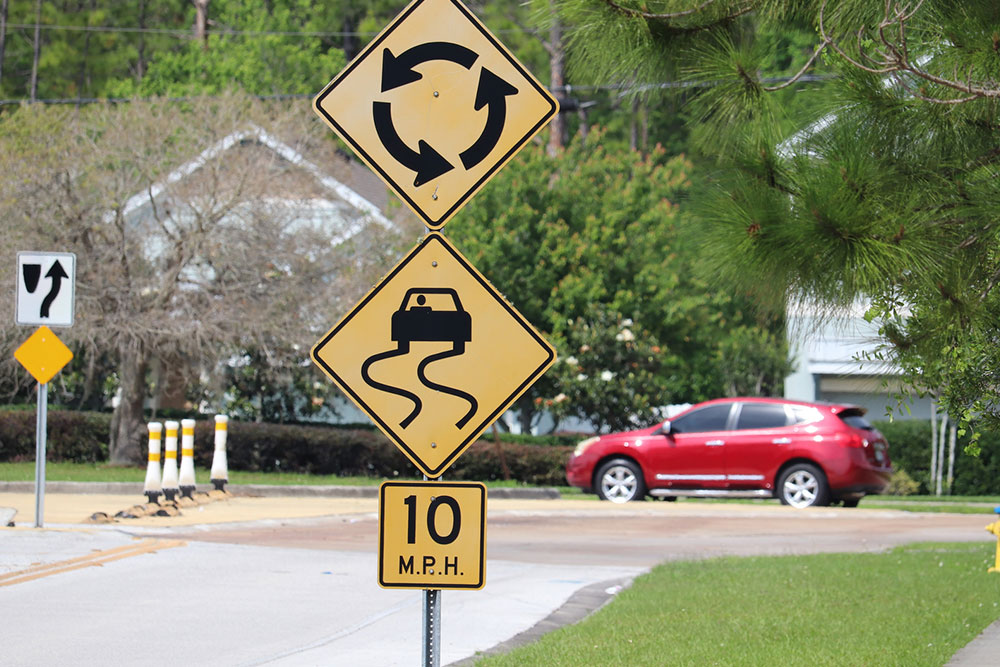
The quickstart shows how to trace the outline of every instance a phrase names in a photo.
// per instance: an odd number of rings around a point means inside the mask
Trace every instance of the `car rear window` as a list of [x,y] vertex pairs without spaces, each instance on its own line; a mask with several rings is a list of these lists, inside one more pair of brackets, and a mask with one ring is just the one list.
[[838,417],[848,425],[854,428],[865,430],[874,430],[873,427],[864,416],[864,411],[860,409],[847,409],[838,414]]
[[748,403],[744,403],[739,414],[737,425],[737,430],[776,428],[786,426],[788,420],[784,405],[780,404]]

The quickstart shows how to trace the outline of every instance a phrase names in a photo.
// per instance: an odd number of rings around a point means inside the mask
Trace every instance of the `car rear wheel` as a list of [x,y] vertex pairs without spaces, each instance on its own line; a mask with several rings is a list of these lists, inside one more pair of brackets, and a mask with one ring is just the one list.
[[798,508],[828,505],[830,496],[829,486],[825,476],[821,470],[814,465],[806,463],[799,463],[791,466],[782,474],[778,484],[778,495],[782,504]]
[[619,503],[644,499],[646,491],[641,471],[634,462],[624,459],[614,459],[603,465],[597,473],[595,487],[598,495],[601,499]]

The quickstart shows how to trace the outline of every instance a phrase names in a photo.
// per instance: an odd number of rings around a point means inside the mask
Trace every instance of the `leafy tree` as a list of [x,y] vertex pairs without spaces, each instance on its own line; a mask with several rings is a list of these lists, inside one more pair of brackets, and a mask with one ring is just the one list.
[[[249,0],[216,0],[210,5],[213,27],[205,41],[190,40],[179,49],[155,53],[145,76],[140,79],[127,79],[108,87],[109,96],[116,97],[176,96],[219,93],[237,86],[250,94],[268,95],[316,92],[346,64],[341,50],[324,45],[319,37],[280,33],[326,29],[318,26],[318,11],[310,4],[288,0],[263,4]],[[238,35],[226,30],[240,30]]]
[[[0,180],[0,214],[11,237],[21,248],[53,248],[77,253],[76,323],[61,336],[78,347],[113,356],[121,398],[111,427],[110,458],[116,464],[141,458],[143,403],[149,393],[148,372],[153,362],[190,369],[189,374],[250,346],[279,357],[289,348],[307,349],[330,325],[325,313],[350,305],[382,271],[398,247],[396,233],[380,228],[360,232],[352,245],[336,242],[343,229],[320,221],[302,220],[298,200],[307,205],[316,194],[316,181],[273,152],[246,140],[216,157],[207,152],[227,136],[256,122],[320,164],[338,160],[308,110],[282,114],[242,96],[226,96],[189,104],[135,103],[121,107],[94,105],[81,109],[27,106],[0,119],[0,169],[13,177]],[[183,178],[168,178],[169,173],[200,156],[200,162]],[[6,326],[3,338],[13,344],[25,332]],[[23,375],[7,357],[6,372]],[[13,264],[4,269],[13,285]]]
[[[787,298],[809,297],[836,307],[866,296],[873,304],[869,317],[883,326],[883,355],[901,364],[914,390],[936,393],[954,417],[1000,422],[998,330],[1000,263],[997,246],[1000,221],[994,208],[1000,194],[1000,126],[997,122],[1000,93],[1000,4],[928,0],[919,3],[813,0],[805,2],[774,0],[639,3],[633,0],[567,0],[561,5],[579,28],[573,43],[581,62],[616,80],[637,81],[669,71],[706,86],[688,100],[699,149],[719,162],[714,185],[700,197],[702,218],[715,260],[710,269],[780,308]],[[836,78],[795,89],[812,103],[792,110],[779,104],[783,85],[764,79],[782,64],[769,61],[762,35],[778,32],[788,21],[813,28],[814,44],[783,72],[795,79],[814,73],[833,73]]]
[[[529,146],[447,225],[448,233],[468,257],[534,325],[553,338],[563,359],[558,371],[544,377],[517,405],[526,429],[540,399],[553,399],[562,394],[575,397],[560,408],[609,427],[661,405],[718,396],[724,390],[716,351],[732,325],[755,324],[732,295],[710,288],[692,274],[698,258],[674,200],[689,187],[690,164],[682,157],[669,158],[659,149],[646,158],[637,152],[608,150],[600,133],[594,133],[585,141],[578,137],[563,151],[551,157],[540,145]],[[624,346],[616,338],[625,328],[634,339]]]
[[[184,5],[168,0],[106,0],[100,3],[58,0],[41,4],[41,23],[45,26],[57,26],[61,28],[40,30],[41,43],[39,57],[37,99],[105,97],[108,82],[142,76],[151,53],[174,46],[188,32],[191,24]],[[7,28],[3,45],[0,95],[7,99],[28,99],[34,52],[35,0],[11,0],[8,7]]]

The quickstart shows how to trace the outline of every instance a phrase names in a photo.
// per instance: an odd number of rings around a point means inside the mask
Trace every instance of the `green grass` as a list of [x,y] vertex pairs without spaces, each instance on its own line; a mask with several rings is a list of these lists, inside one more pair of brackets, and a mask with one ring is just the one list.
[[[992,496],[905,496],[869,496],[861,501],[860,508],[945,513],[985,513],[1000,504],[1000,497]],[[46,478],[50,481],[109,482],[143,482],[145,477],[145,467],[124,467],[98,463],[50,463],[46,464]],[[333,475],[315,475],[281,472],[250,472],[229,470],[230,484],[293,485],[329,485],[378,486],[384,479],[369,477],[344,477]],[[13,463],[0,463],[0,481],[35,481],[34,461]],[[679,498],[677,503],[745,503],[778,505],[778,500]],[[556,486],[564,499],[597,501],[596,495],[584,493],[574,487]],[[516,481],[486,481],[487,488],[512,488],[529,486]],[[197,468],[195,477],[207,484],[209,477],[209,469]],[[420,479],[415,472],[410,479]]]
[[[252,484],[288,486],[306,485],[377,486],[386,480],[380,478],[359,476],[347,477],[332,475],[315,475],[280,472],[252,472],[228,470],[229,484]],[[51,481],[107,482],[143,482],[145,478],[145,467],[129,467],[113,466],[103,463],[84,464],[80,463],[46,463],[46,480]],[[35,462],[19,462],[15,463],[0,463],[0,481],[35,481]],[[510,488],[527,487],[527,485],[512,480],[486,482],[487,488]],[[196,479],[207,485],[210,476],[210,469],[196,467]],[[567,493],[573,493],[571,487],[556,487]],[[419,474],[415,472],[409,479],[420,479]]]
[[580,622],[545,635],[539,641],[504,655],[479,660],[476,665],[747,665],[872,665],[940,666],[1000,615],[1000,574],[986,573],[995,560],[993,543],[911,545],[880,554],[833,554],[792,557],[727,558],[662,564],[639,578],[607,606]]

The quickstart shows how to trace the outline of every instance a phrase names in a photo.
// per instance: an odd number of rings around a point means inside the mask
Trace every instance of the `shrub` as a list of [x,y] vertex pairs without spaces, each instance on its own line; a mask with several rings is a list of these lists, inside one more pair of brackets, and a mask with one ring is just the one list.
[[[931,452],[931,433],[929,420],[902,420],[890,422],[878,422],[874,424],[885,436],[890,446],[890,455],[894,468],[905,469],[919,485],[919,493],[932,494],[934,490],[931,480],[930,464]],[[981,454],[977,457],[964,454],[964,448],[969,436],[958,438],[955,460],[952,493],[956,495],[991,495],[1000,494],[1000,433],[985,431],[980,438]],[[944,472],[946,476],[948,463],[945,459]]]
[[906,496],[915,494],[919,491],[920,485],[909,476],[906,471],[900,468],[894,471],[890,480],[889,484],[884,493],[887,495],[900,496]]
[[[56,462],[70,461],[79,462],[100,462],[107,459],[111,415],[106,413],[51,410],[47,412],[46,443],[46,460]],[[36,441],[36,412],[18,411],[0,411],[0,461],[27,461],[35,459]]]

